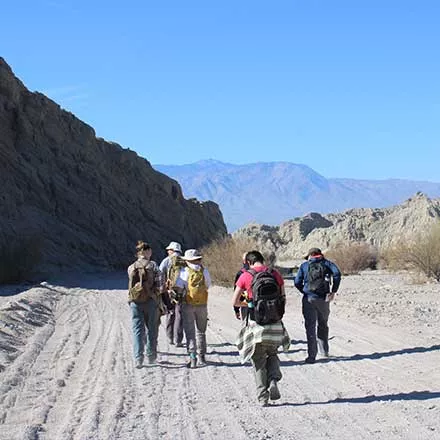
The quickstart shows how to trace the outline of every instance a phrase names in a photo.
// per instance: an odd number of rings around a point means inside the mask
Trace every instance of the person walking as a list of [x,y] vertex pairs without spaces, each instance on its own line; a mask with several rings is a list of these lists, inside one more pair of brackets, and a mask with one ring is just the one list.
[[166,248],[168,255],[162,261],[159,266],[162,276],[165,281],[165,288],[164,297],[167,304],[168,312],[166,316],[166,333],[169,344],[179,347],[183,347],[183,330],[182,307],[182,296],[183,292],[174,284],[182,266],[181,260],[182,250],[180,243],[172,241]]
[[136,247],[136,252],[137,260],[127,268],[129,283],[128,303],[130,307],[131,313],[133,337],[133,348],[136,368],[142,368],[144,359],[144,346],[146,341],[146,352],[149,364],[155,364],[157,356],[157,347],[158,325],[160,315],[162,283],[161,273],[156,262],[151,260],[152,250],[149,244],[143,241],[138,241]]
[[[262,406],[267,406],[270,400],[277,400],[281,397],[278,384],[282,377],[280,369],[280,363],[277,353],[278,347],[282,346],[286,352],[290,345],[290,338],[281,320],[285,306],[285,298],[284,281],[279,272],[265,265],[263,255],[257,250],[246,253],[245,261],[249,266],[249,270],[242,273],[237,281],[232,300],[233,307],[239,307],[247,305],[248,311],[246,325],[242,327],[237,339],[237,347],[244,363],[250,360],[252,364],[256,383],[257,399]],[[259,314],[260,307],[255,302],[259,302],[258,298],[265,296],[263,289],[267,289],[272,298],[272,304],[276,304],[276,310],[272,311],[273,320],[268,319],[266,324],[258,324],[256,320],[264,323],[264,317]],[[244,303],[239,299],[244,292],[247,292],[248,302]],[[256,279],[264,277],[264,282],[259,283]],[[260,308],[269,311],[272,306]]]
[[294,283],[296,288],[303,294],[302,303],[302,311],[305,323],[308,351],[308,356],[304,363],[311,364],[315,363],[319,347],[319,351],[324,357],[329,357],[329,345],[328,341],[329,331],[328,322],[330,311],[330,304],[339,288],[341,280],[341,273],[337,265],[331,261],[325,258],[320,248],[311,248],[305,257],[306,261],[302,263],[295,277]]
[[[246,305],[238,307],[236,306],[233,307],[236,318],[239,320],[245,321],[247,316],[247,308],[248,310],[246,299],[247,301],[247,293],[243,292],[240,298],[240,303],[245,303],[246,301]],[[236,283],[240,277],[245,271],[249,270],[249,266],[246,262],[246,258],[247,252],[243,254],[242,259],[242,266],[238,272],[236,274],[234,281],[234,289],[235,291]]]
[[182,307],[183,324],[187,347],[187,351],[190,357],[188,367],[195,368],[206,364],[206,352],[207,348],[206,339],[206,333],[208,318],[208,311],[207,307],[208,299],[208,290],[211,285],[211,278],[208,270],[202,264],[202,256],[197,249],[189,249],[185,251],[183,258],[186,262],[186,267],[181,269],[177,282],[177,286],[184,289],[184,297]]

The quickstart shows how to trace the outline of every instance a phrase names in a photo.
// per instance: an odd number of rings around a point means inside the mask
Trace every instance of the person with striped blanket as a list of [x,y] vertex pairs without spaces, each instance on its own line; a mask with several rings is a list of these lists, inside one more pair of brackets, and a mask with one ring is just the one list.
[[[290,344],[290,338],[281,320],[270,324],[260,325],[255,322],[252,307],[252,284],[254,275],[246,270],[237,280],[232,301],[234,307],[248,306],[248,313],[246,323],[240,330],[236,343],[243,363],[251,361],[255,376],[258,402],[263,406],[267,406],[270,400],[277,400],[281,398],[278,383],[282,376],[280,369],[280,363],[277,353],[279,345],[283,347],[284,351],[288,351]],[[285,298],[284,281],[279,272],[265,265],[263,256],[258,250],[246,253],[246,263],[256,272],[271,271],[280,288],[281,293]],[[247,304],[240,301],[240,297],[245,290],[249,299]]]

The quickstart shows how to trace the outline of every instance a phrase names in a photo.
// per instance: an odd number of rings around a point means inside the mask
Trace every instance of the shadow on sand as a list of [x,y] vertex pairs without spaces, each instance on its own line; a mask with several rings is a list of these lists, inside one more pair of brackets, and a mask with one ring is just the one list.
[[332,400],[316,402],[310,401],[299,403],[291,403],[289,402],[270,405],[273,406],[294,406],[319,405],[325,405],[339,403],[349,403],[360,404],[376,402],[391,401],[421,401],[440,398],[440,391],[425,391],[414,391],[407,393],[403,393],[379,395],[371,395],[360,397],[337,398]]

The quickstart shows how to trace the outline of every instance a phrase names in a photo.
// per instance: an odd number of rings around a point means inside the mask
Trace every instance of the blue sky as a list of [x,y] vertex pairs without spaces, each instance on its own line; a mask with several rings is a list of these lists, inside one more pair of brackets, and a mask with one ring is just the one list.
[[209,158],[235,163],[266,161],[286,161],[305,164],[326,177],[348,177],[362,179],[398,178],[439,182],[440,130],[440,1],[435,0],[238,0],[170,1],[16,0],[2,4],[0,34],[0,54],[30,90],[41,91],[96,129],[96,135],[134,150],[154,164],[181,164]]

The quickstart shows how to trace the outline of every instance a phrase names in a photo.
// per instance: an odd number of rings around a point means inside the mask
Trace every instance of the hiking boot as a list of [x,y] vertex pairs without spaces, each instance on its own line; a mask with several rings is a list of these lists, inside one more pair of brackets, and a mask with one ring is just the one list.
[[139,357],[137,358],[136,358],[135,362],[135,366],[138,370],[139,369],[143,367],[143,357]]
[[206,360],[205,355],[199,355],[197,361],[200,366],[205,366],[206,364]]
[[270,400],[277,400],[281,398],[280,392],[277,385],[277,381],[275,380],[271,380],[270,383],[268,390],[269,392],[269,396]]
[[316,362],[315,358],[307,357],[304,362],[307,364],[314,364]]

